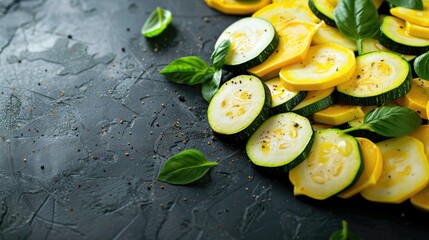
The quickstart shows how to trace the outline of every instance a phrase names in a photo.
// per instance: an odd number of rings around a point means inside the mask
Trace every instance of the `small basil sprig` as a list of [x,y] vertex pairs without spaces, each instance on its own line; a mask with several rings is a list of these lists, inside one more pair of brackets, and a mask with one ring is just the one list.
[[389,3],[395,6],[399,6],[403,7],[408,8],[419,10],[423,10],[423,4],[422,0],[387,0]]
[[371,38],[378,32],[379,26],[378,13],[376,8],[372,1],[373,0],[340,0],[334,11],[334,18],[337,26],[340,31],[347,37],[356,41],[357,42],[358,50],[359,55],[362,54],[362,41],[365,39]]
[[359,237],[356,236],[348,231],[347,223],[344,219],[342,222],[342,229],[340,230],[335,231],[330,235],[329,240],[359,240]]
[[174,60],[161,70],[160,73],[165,76],[169,80],[176,83],[181,84],[189,85],[202,84],[202,96],[208,103],[219,88],[222,77],[222,68],[225,62],[230,46],[230,40],[225,40],[215,49],[211,56],[211,65],[210,67],[200,58],[196,56],[187,56]]
[[146,37],[154,37],[162,33],[170,23],[172,20],[172,13],[168,10],[158,7],[150,14],[150,15],[146,21],[145,22],[141,30],[142,35]]
[[414,62],[414,69],[416,73],[420,78],[425,80],[429,80],[429,51],[417,57]]
[[196,181],[203,177],[207,173],[211,167],[218,165],[218,162],[211,162],[206,159],[203,153],[195,149],[189,149],[179,153],[168,159],[164,166],[162,168],[158,176],[158,180],[172,184],[179,185],[183,185],[191,183]]
[[361,129],[369,130],[377,133],[384,136],[389,137],[398,137],[406,135],[416,130],[421,124],[422,120],[418,114],[414,111],[408,108],[400,106],[384,106],[373,110],[365,114],[363,123],[359,126],[353,128],[345,129],[344,132],[348,132]]

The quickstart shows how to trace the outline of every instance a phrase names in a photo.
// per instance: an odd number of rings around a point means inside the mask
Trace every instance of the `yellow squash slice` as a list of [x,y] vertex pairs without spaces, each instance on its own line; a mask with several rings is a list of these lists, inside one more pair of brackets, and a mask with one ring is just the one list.
[[354,52],[349,49],[336,44],[323,44],[310,47],[310,48],[304,61],[287,66],[282,68],[279,75],[285,88],[295,91],[316,90],[326,89],[348,81],[354,73],[356,66],[356,62]]
[[266,5],[270,4],[272,0],[257,0],[251,1],[229,0],[204,0],[207,5],[212,8],[226,14],[239,15],[246,15],[251,14],[255,12]]
[[429,125],[421,125],[417,130],[410,134],[410,136],[414,137],[419,140],[424,144],[425,152],[425,153],[429,160]]
[[357,119],[364,117],[364,114],[360,106],[350,105],[339,104],[335,104],[328,107],[313,114],[313,120],[319,123],[334,125],[339,125]]
[[248,69],[248,72],[263,79],[269,79],[275,76],[278,76],[280,69],[285,66],[290,64],[302,61],[306,57],[312,38],[314,34],[320,26],[320,24],[315,24],[304,22],[290,22],[277,31],[279,38],[279,42],[276,50],[263,62],[255,67]]
[[348,38],[341,33],[337,28],[327,25],[324,26],[319,28],[318,30],[313,37],[312,41],[312,45],[317,45],[329,43],[335,43],[348,48],[352,50],[352,51],[356,51],[358,50],[356,42]]
[[425,27],[429,27],[429,1],[423,1],[424,10],[418,10],[402,7],[395,7],[391,9],[390,8],[390,13],[395,16],[411,23],[417,24],[417,25]]
[[419,114],[421,118],[428,119],[428,116],[426,112],[426,106],[429,100],[429,81],[423,80],[418,78],[414,78],[412,84],[411,89],[405,96],[398,99],[397,102],[402,106],[407,107],[415,111]]
[[426,105],[426,113],[428,117],[429,115],[429,100]]
[[376,202],[393,203],[400,203],[406,200],[420,191],[426,186],[429,180],[429,166],[422,142],[413,137],[407,136],[389,139],[378,143],[377,144],[382,153],[383,159],[383,169],[380,177],[376,184],[367,188],[360,193],[365,199]]
[[429,185],[427,185],[424,189],[410,198],[411,203],[416,207],[424,211],[429,212]]
[[406,29],[406,32],[408,35],[416,37],[429,39],[429,27],[424,27],[410,22],[406,21],[405,25]]
[[362,157],[364,168],[357,182],[336,196],[343,198],[349,198],[367,188],[375,184],[381,175],[382,171],[383,163],[381,151],[377,145],[368,139],[364,138],[356,138],[358,142]]

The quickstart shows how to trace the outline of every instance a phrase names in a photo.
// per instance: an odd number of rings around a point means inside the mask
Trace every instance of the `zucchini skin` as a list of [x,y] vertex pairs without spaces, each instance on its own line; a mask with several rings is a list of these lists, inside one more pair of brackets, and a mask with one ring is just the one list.
[[333,93],[332,94],[320,100],[302,108],[294,110],[292,111],[302,116],[307,117],[311,115],[316,112],[328,107],[334,104],[334,100]]
[[390,38],[380,30],[379,36],[378,39],[380,44],[389,49],[395,52],[408,55],[419,55],[429,51],[429,46],[411,46],[399,43]]
[[304,100],[307,95],[308,92],[306,91],[300,91],[298,94],[288,101],[284,103],[272,108],[272,115],[279,113],[283,113],[291,111],[291,110],[303,100]]
[[336,28],[337,26],[334,19],[332,19],[328,17],[320,11],[317,8],[313,0],[309,0],[308,3],[308,5],[310,9],[314,14],[317,17],[321,20],[322,20],[328,25]]

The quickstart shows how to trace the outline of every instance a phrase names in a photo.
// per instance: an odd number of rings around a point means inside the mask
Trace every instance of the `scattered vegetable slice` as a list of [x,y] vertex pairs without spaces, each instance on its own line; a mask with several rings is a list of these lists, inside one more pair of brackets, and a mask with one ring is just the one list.
[[[380,44],[378,40],[373,38],[369,38],[371,39],[365,39],[362,44],[362,54],[368,53],[376,51],[386,51],[393,52],[393,51],[387,48]],[[407,55],[394,52],[394,53],[401,55],[402,57],[406,59],[409,63],[416,58],[416,55]]]
[[428,119],[428,115],[426,113],[426,107],[427,103],[429,100],[429,81],[426,81],[418,78],[414,78],[412,83],[411,90],[403,97],[397,100],[398,104],[405,107],[409,108],[415,111],[419,114],[421,118]]
[[348,122],[365,116],[360,106],[340,104],[334,104],[313,114],[313,120],[319,123],[327,124],[336,126],[337,125],[343,124]]
[[165,30],[172,20],[172,13],[168,10],[158,7],[150,14],[150,15],[143,25],[141,32],[145,37],[153,37],[157,36],[163,32]]
[[273,112],[277,113],[281,113],[288,112],[303,100],[304,100],[307,95],[307,91],[294,92],[296,91],[290,91],[284,88],[279,77],[274,78],[269,80],[264,83],[269,87],[272,99],[272,108]]
[[427,185],[424,189],[416,194],[410,198],[410,200],[412,204],[413,205],[419,209],[424,211],[429,212],[429,185]]
[[308,91],[307,95],[303,101],[302,101],[291,110],[292,111],[303,116],[309,116],[315,113],[316,112],[328,107],[334,103],[333,95],[334,89],[335,88],[330,88],[328,89],[316,91]]
[[208,6],[225,14],[238,15],[246,15],[251,14],[258,10],[266,5],[271,3],[271,0],[254,0],[250,1],[236,0],[204,0],[204,1]]
[[406,33],[411,36],[428,39],[429,37],[429,27],[425,27],[406,21],[405,24],[406,29]]
[[387,0],[389,3],[395,6],[400,7],[411,9],[419,10],[423,10],[423,5],[422,0]]
[[[418,10],[405,7],[397,7],[390,9],[390,13],[395,16],[397,17],[418,25],[426,27],[429,27],[429,1],[423,1],[423,8],[422,10]],[[409,2],[413,2],[417,3],[422,1],[419,0],[414,0]]]
[[313,37],[312,42],[313,45],[317,45],[329,43],[335,43],[342,46],[350,49],[353,51],[358,51],[356,42],[348,38],[341,33],[337,28],[326,25],[321,27],[320,27]]
[[335,7],[331,2],[330,0],[309,0],[308,3],[309,7],[314,14],[316,16],[323,21],[328,25],[333,27],[337,27],[337,26],[334,19],[334,11]]

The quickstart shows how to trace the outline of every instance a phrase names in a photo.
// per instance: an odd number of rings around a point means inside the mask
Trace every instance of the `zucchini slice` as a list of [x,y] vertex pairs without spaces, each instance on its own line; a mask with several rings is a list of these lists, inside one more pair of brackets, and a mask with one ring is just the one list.
[[334,17],[334,12],[335,6],[333,5],[332,4],[330,0],[309,0],[308,3],[309,7],[316,17],[317,17],[321,20],[322,20],[328,25],[333,26],[331,27],[336,27],[336,25]]
[[361,194],[364,198],[371,201],[389,203],[401,203],[420,191],[428,184],[429,178],[429,166],[422,142],[413,137],[407,136],[393,138],[377,143],[377,145],[381,150],[383,158],[383,169],[380,177],[376,184],[362,191]]
[[424,2],[423,0],[423,10],[418,10],[402,7],[395,7],[391,9],[390,8],[390,13],[395,16],[397,17],[405,20],[423,27],[429,27],[429,1],[425,0]]
[[276,31],[279,37],[279,43],[275,51],[262,63],[248,70],[248,72],[261,78],[266,78],[269,76],[278,76],[281,68],[287,65],[299,62],[305,58],[310,47],[311,40],[320,25],[304,22],[291,22]]
[[406,32],[408,35],[416,37],[429,39],[429,27],[424,27],[407,21],[405,22]]
[[307,156],[311,148],[313,132],[312,127],[308,119],[292,112],[289,112],[275,115],[266,120],[252,135],[249,139],[246,146],[246,151],[249,158],[255,165],[263,167],[275,168],[280,167],[281,170],[288,171],[303,161]]
[[250,135],[255,131],[270,114],[271,102],[271,96],[268,87],[255,76],[247,75],[240,75],[224,83],[215,94],[209,104],[208,109],[208,122],[213,131],[221,136],[234,140],[239,141],[247,140]]
[[355,41],[348,38],[341,33],[337,28],[326,25],[324,27],[320,27],[313,37],[312,41],[312,45],[317,45],[329,43],[335,43],[342,46],[350,49],[355,52],[358,51],[357,45]]
[[283,82],[285,88],[296,91],[303,91],[327,89],[348,81],[351,78],[355,71],[356,65],[355,55],[353,51],[342,46],[333,43],[311,46],[304,60],[301,62],[289,65],[282,68],[279,75]]
[[311,91],[307,92],[307,94],[306,98],[293,108],[291,111],[306,117],[311,115],[315,113],[316,112],[328,107],[333,104],[334,104],[333,94],[334,90],[334,88],[330,88],[328,89],[317,91]]
[[391,50],[402,54],[413,55],[419,55],[428,51],[429,51],[429,39],[420,38],[411,36],[406,33],[405,21],[396,17],[392,16],[385,16],[382,21],[380,29],[379,40],[380,44]]
[[385,51],[377,51],[361,55],[356,58],[357,63],[356,70],[350,81],[341,84],[336,87],[336,95],[339,101],[350,104],[366,106],[373,105],[379,105],[394,100],[403,96],[410,90],[412,79],[409,63],[399,55]]
[[305,99],[307,95],[307,91],[302,91],[298,92],[290,91],[284,88],[279,77],[277,77],[265,82],[270,90],[271,95],[272,99],[272,109],[274,113],[282,113],[287,112],[294,108],[298,104]]
[[426,112],[426,106],[429,100],[429,81],[423,80],[419,78],[415,78],[412,82],[411,90],[404,96],[398,99],[397,103],[402,106],[407,107],[415,111],[419,114],[421,118],[428,119],[428,116]]
[[313,120],[320,123],[337,126],[348,122],[357,119],[364,117],[364,114],[360,106],[352,105],[338,104],[334,104],[313,114]]
[[364,138],[355,138],[358,142],[362,157],[364,168],[358,180],[354,184],[343,191],[336,196],[346,199],[351,197],[365,189],[375,184],[381,175],[383,164],[382,155],[380,150],[378,146],[374,143],[368,139]]
[[355,182],[359,177],[363,167],[359,147],[355,138],[342,132],[337,129],[328,129],[315,132],[314,141],[308,157],[301,163],[289,172],[289,178],[294,186],[294,195],[306,195],[315,199],[322,200],[330,197],[338,193]]
[[225,62],[224,68],[231,70],[238,71],[246,70],[260,64],[264,61],[274,52],[277,47],[279,40],[277,33],[273,25],[267,20],[260,18],[246,17],[234,22],[223,31],[215,44],[215,48],[225,40],[230,40],[231,44],[230,49]]
[[[363,54],[366,53],[383,50],[383,51],[387,51],[394,52],[380,44],[378,40],[376,39],[364,39],[362,43],[362,52]],[[397,53],[398,54],[405,58],[411,65],[411,61],[412,61],[418,56],[414,55],[408,55]]]
[[204,0],[207,5],[212,8],[216,10],[225,14],[238,15],[246,15],[251,14],[263,7],[271,3],[271,0],[257,0],[251,1],[229,0]]

